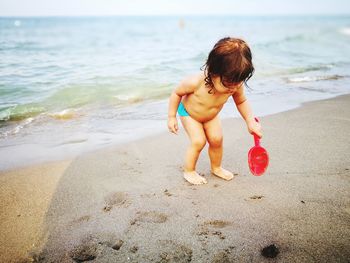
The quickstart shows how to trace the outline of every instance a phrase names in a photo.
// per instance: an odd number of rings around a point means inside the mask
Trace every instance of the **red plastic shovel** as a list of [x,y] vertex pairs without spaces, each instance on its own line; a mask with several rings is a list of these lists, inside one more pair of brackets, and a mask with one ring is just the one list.
[[[264,148],[260,146],[260,141],[259,137],[255,134],[254,133],[254,138],[255,146],[250,149],[248,153],[248,162],[251,173],[256,176],[261,176],[266,170],[268,166],[269,162],[269,157],[267,152]],[[260,121],[256,118],[254,119],[258,122]]]

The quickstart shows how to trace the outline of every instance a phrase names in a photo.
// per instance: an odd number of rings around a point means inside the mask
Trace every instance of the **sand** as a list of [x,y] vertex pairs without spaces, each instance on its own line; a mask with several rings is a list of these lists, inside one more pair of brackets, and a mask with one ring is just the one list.
[[350,95],[305,104],[298,109],[261,118],[264,130],[263,146],[270,152],[270,165],[265,175],[256,178],[248,172],[247,153],[253,141],[241,119],[224,119],[224,167],[237,174],[232,181],[225,181],[211,175],[206,148],[201,155],[196,169],[208,180],[208,185],[190,186],[182,177],[182,163],[188,140],[182,128],[178,136],[168,133],[82,155],[74,159],[0,172],[1,201],[0,216],[0,248],[1,262],[124,262],[349,262],[350,256],[350,109]]

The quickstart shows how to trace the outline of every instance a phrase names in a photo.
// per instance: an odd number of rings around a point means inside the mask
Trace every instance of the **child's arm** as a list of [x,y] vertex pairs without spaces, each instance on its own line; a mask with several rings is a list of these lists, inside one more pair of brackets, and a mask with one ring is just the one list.
[[182,96],[193,93],[198,86],[200,80],[198,76],[193,76],[185,79],[178,85],[172,93],[169,100],[168,119],[168,127],[169,131],[174,133],[177,134],[178,129],[178,125],[176,117],[177,110],[182,97]]
[[247,125],[249,133],[253,134],[254,133],[261,138],[262,137],[261,126],[258,122],[255,121],[253,113],[250,105],[244,93],[244,91],[243,87],[242,87],[237,90],[233,96],[236,106],[242,117],[245,121]]

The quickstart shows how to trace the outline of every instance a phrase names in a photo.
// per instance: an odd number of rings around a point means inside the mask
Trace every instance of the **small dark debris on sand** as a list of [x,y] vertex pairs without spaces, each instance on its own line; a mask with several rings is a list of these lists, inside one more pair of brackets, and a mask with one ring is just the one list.
[[138,251],[138,247],[136,246],[134,246],[130,248],[130,252],[135,253]]
[[301,203],[305,204],[305,201],[301,200]]
[[248,198],[255,200],[260,199],[261,199],[265,196],[262,195],[255,195]]
[[164,194],[168,196],[172,196],[172,194],[167,190],[169,189],[165,189]]
[[110,211],[112,207],[110,206],[105,206],[103,209],[103,211],[108,212]]
[[262,249],[261,252],[262,255],[267,258],[274,258],[279,254],[279,250],[277,246],[274,244],[267,246]]
[[213,235],[217,235],[220,239],[225,239],[225,237],[222,233],[221,231],[216,231],[212,232]]
[[224,228],[224,227],[232,225],[232,222],[221,220],[209,220],[211,221],[206,221],[202,224],[205,226],[210,226],[216,228]]

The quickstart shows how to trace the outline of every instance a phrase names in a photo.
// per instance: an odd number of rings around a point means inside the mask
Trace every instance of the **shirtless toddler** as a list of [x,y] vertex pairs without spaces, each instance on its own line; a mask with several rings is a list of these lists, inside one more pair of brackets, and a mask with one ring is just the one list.
[[240,113],[247,125],[248,131],[262,137],[261,126],[254,120],[254,116],[248,101],[244,93],[244,87],[249,79],[253,74],[254,70],[250,48],[244,40],[233,38],[223,38],[217,42],[211,51],[205,64],[204,71],[197,75],[191,76],[183,80],[172,93],[169,100],[168,121],[168,127],[169,131],[177,134],[178,130],[178,125],[176,114],[179,114],[182,124],[191,141],[186,153],[184,169],[184,177],[190,184],[203,184],[207,183],[206,179],[198,174],[195,170],[196,164],[200,153],[207,141],[209,144],[209,155],[212,174],[225,180],[229,180],[233,179],[233,173],[221,167],[223,152],[223,138],[221,121],[218,114],[229,98],[232,97]]

